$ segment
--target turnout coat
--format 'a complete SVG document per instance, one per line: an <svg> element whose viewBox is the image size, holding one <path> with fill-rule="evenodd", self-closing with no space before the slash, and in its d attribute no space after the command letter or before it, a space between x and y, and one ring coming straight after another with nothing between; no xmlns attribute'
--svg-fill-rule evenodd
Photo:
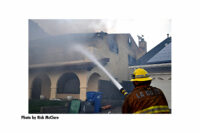
<svg viewBox="0 0 200 133"><path fill-rule="evenodd" d="M135 88L134 89L131 93L126 96L128 97L126 97L122 107L122 113L151 113L149 114L156 113L169 113L170 111L168 107L168 104L166 99L162 91L158 88L150 86L139 86Z"/></svg>

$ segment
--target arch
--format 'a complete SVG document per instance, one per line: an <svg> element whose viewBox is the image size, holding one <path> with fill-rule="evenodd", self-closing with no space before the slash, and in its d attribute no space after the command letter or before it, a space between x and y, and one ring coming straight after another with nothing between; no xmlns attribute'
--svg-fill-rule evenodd
<svg viewBox="0 0 200 133"><path fill-rule="evenodd" d="M98 88L98 82L100 78L100 75L99 74L95 72L96 73L94 73L90 76L88 80L88 84L87 91L94 91L98 92L99 91Z"/></svg>
<svg viewBox="0 0 200 133"><path fill-rule="evenodd" d="M31 90L32 88L31 98L34 99L40 99L41 91L42 80L39 78L37 76L33 81L32 86Z"/></svg>
<svg viewBox="0 0 200 133"><path fill-rule="evenodd" d="M31 93L31 99L40 99L41 94L43 96L44 96L45 99L49 99L50 97L50 92L51 82L49 76L45 74L41 74L37 76L33 79L31 90L32 90Z"/></svg>
<svg viewBox="0 0 200 133"><path fill-rule="evenodd" d="M57 85L57 94L80 94L80 81L78 77L75 73L71 72L67 73L65 73L62 75L61 76L58 80Z"/></svg>

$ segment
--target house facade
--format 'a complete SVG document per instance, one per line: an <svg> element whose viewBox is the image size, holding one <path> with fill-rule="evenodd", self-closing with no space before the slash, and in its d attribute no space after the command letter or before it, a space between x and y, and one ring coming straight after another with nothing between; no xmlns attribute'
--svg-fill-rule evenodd
<svg viewBox="0 0 200 133"><path fill-rule="evenodd" d="M71 51L70 47L74 45L79 44L83 46L92 54L96 57L99 61L113 76L116 79L120 82L129 80L129 66L135 63L138 55L145 52L140 49L136 44L134 40L130 34L110 34L103 32L96 32L98 33L65 34L67 35L50 36L38 39L29 40L29 99L40 99L42 95L42 97L46 99L55 99L59 98L64 99L68 96L72 96L77 99L86 100L86 93L89 91L99 91L98 84L98 80L110 80L105 73L100 70L94 63L84 56Z"/></svg>

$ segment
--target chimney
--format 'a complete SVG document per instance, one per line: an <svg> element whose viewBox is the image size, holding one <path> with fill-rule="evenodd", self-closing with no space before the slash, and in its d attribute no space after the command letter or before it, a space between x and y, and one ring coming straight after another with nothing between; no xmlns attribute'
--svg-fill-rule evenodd
<svg viewBox="0 0 200 133"><path fill-rule="evenodd" d="M143 55L147 53L147 44L145 40L144 41L144 36L143 35L141 36L138 35L138 41L139 39L138 45L139 43L139 49L137 55L136 59L137 58L138 59L143 56Z"/></svg>
<svg viewBox="0 0 200 133"><path fill-rule="evenodd" d="M167 34L167 38L169 38L169 34Z"/></svg>
<svg viewBox="0 0 200 133"><path fill-rule="evenodd" d="M147 44L145 40L144 39L144 38L143 34L141 38L140 36L139 43L139 48L143 54L144 55L147 51Z"/></svg>

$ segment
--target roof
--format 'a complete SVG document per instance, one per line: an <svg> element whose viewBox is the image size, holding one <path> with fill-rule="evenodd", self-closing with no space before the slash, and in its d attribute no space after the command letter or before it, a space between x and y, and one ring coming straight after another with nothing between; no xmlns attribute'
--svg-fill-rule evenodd
<svg viewBox="0 0 200 133"><path fill-rule="evenodd" d="M147 53L137 60L136 65L140 65L153 64L166 63L170 63L171 61L171 37L169 37L167 38L160 43L155 47L148 52Z"/></svg>
<svg viewBox="0 0 200 133"><path fill-rule="evenodd" d="M172 43L168 44L160 51L149 60L146 62L149 64L166 63L171 62L171 44Z"/></svg>
<svg viewBox="0 0 200 133"><path fill-rule="evenodd" d="M29 20L29 40L34 40L43 38L48 37L50 37L50 35L43 30L37 23L31 20Z"/></svg>
<svg viewBox="0 0 200 133"><path fill-rule="evenodd" d="M71 70L76 70L91 69L96 66L92 61L88 60L78 60L80 61L75 61L55 63L39 64L29 65L29 69L31 70L44 69L56 69L54 68L58 69L63 68L63 67ZM104 65L105 65L109 62L109 58L104 58L98 61L102 62L100 63Z"/></svg>
<svg viewBox="0 0 200 133"><path fill-rule="evenodd" d="M60 45L64 44L66 45L68 44L89 41L91 41L96 38L94 38L95 34L93 33L87 33L85 34L66 34L62 35L54 36L47 37L36 40L33 40L29 42L31 46L32 45L45 45L45 44L49 45L53 44L51 45Z"/></svg>
<svg viewBox="0 0 200 133"><path fill-rule="evenodd" d="M171 63L164 63L160 64L151 64L143 65L131 66L128 68L133 69L142 68L146 70L148 71L146 72L153 73L163 73L161 74L166 73L171 73Z"/></svg>

